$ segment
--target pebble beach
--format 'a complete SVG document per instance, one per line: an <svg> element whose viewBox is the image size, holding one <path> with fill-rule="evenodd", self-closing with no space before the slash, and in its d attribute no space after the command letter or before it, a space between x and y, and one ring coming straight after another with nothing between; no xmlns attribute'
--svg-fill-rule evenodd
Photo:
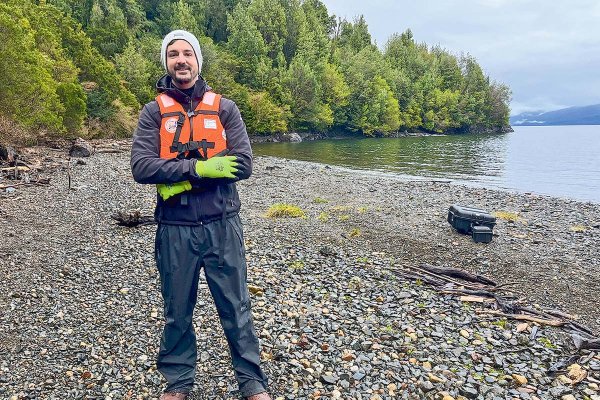
<svg viewBox="0 0 600 400"><path fill-rule="evenodd" d="M261 343L263 363L274 399L600 399L600 350L576 348L571 333L563 328L490 315L481 301L467 301L401 274L407 268L424 264L458 268L492 279L529 307L557 311L589 329L590 337L599 333L598 297L600 286L600 204L537 195L467 187L445 182L410 180L306 162L256 157L252 178L239 183L253 315ZM145 215L153 214L155 188L132 181L128 151L95 154L68 165L66 150L34 148L44 164L52 166L49 185L21 186L0 193L0 399L158 399L164 382L154 366L163 320L158 275L154 262L154 224L130 228L117 225L111 217L117 211L138 210ZM197 384L191 399L239 399L224 338L207 286L201 282L194 318L198 340ZM457 233L445 219L452 203L482 208L498 214L492 243L476 243L468 236ZM299 218L268 218L268 209L276 203L297 206L304 215Z"/></svg>

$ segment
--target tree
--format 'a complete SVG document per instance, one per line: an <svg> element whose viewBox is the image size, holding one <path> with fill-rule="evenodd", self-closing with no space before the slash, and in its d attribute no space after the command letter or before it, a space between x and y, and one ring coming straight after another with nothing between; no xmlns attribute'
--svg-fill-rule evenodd
<svg viewBox="0 0 600 400"><path fill-rule="evenodd" d="M204 28L207 36L213 39L217 43L226 42L228 38L227 20L228 21L227 15L232 12L239 2L241 0L206 0L206 10L204 17Z"/></svg>
<svg viewBox="0 0 600 400"><path fill-rule="evenodd" d="M324 66L321 78L324 103L332 110L333 120L332 124L338 126L343 126L346 121L345 117L344 110L348 105L351 91L348 85L345 81L343 75L335 65L327 63Z"/></svg>
<svg viewBox="0 0 600 400"><path fill-rule="evenodd" d="M463 85L461 89L461 97L459 106L461 110L461 125L465 130L470 126L483 126L485 123L485 110L484 110L489 84L489 79L484 75L482 70L473 57L467 54L462 56L459 60L463 77Z"/></svg>
<svg viewBox="0 0 600 400"><path fill-rule="evenodd" d="M319 24L324 30L327 35L333 34L335 28L336 22L335 16L330 16L325 5L319 0L304 0L302 4L303 8L307 14L312 14L318 20Z"/></svg>
<svg viewBox="0 0 600 400"><path fill-rule="evenodd" d="M227 48L237 59L237 82L247 85L252 88L262 89L261 85L257 84L257 78L262 67L264 74L264 67L271 63L267 59L268 52L268 48L259 31L253 19L245 11L241 5L238 5L229 17L228 30L229 28L229 39L227 44Z"/></svg>
<svg viewBox="0 0 600 400"><path fill-rule="evenodd" d="M365 134L369 136L379 133L386 135L395 131L400 127L400 116L398 103L385 79L379 76L375 76L367 86L363 96L368 100L363 103L362 111L357 121L357 127Z"/></svg>
<svg viewBox="0 0 600 400"><path fill-rule="evenodd" d="M413 130L422 127L422 116L423 97L422 93L418 91L415 82L411 81L407 74L404 70L394 68L390 66L391 75L389 80L390 86L399 104L400 114L400 125L403 130Z"/></svg>
<svg viewBox="0 0 600 400"><path fill-rule="evenodd" d="M87 114L86 95L81 86L77 83L71 83L60 83L57 88L57 93L64 108L62 115L63 124L67 132L72 135L78 134L83 124L85 118Z"/></svg>
<svg viewBox="0 0 600 400"><path fill-rule="evenodd" d="M64 112L64 108L57 93L57 84L51 73L51 64L43 54L36 47L34 31L29 20L20 8L14 4L0 4L0 52L2 56L0 60L0 76L2 76L4 89L0 93L0 113L23 124L27 128L45 128L53 132L60 132L65 130L61 116Z"/></svg>
<svg viewBox="0 0 600 400"><path fill-rule="evenodd" d="M432 67L436 70L437 74L441 79L440 86L441 84L441 89L448 90L460 90L462 83L462 77L461 70L456 57L444 50L438 47L434 47L432 50L433 59L433 63Z"/></svg>
<svg viewBox="0 0 600 400"><path fill-rule="evenodd" d="M344 112L348 128L354 131L360 131L367 135L382 134L388 134L398 129L400 125L400 117L399 104L384 76L390 76L389 66L384 60L380 52L373 46L368 46L346 61L342 67L346 82L352 82L351 89L350 101Z"/></svg>
<svg viewBox="0 0 600 400"><path fill-rule="evenodd" d="M486 114L488 127L495 128L504 128L509 126L509 122L510 110L509 106L511 98L511 92L509 87L503 84L494 81L488 88L486 99Z"/></svg>
<svg viewBox="0 0 600 400"><path fill-rule="evenodd" d="M371 46L371 36L368 30L368 26L363 15L361 15L355 19L353 24L345 20L341 21L340 25L341 29L338 44L339 47L346 48L353 53L357 53L366 47Z"/></svg>
<svg viewBox="0 0 600 400"><path fill-rule="evenodd" d="M289 110L285 107L279 106L272 101L267 93L263 92L254 92L249 94L249 111L246 115L245 120L248 130L253 133L264 134L283 132L287 132L287 125L286 121L289 116Z"/></svg>
<svg viewBox="0 0 600 400"><path fill-rule="evenodd" d="M295 58L290 67L285 82L285 86L288 90L290 94L290 109L294 111L290 121L291 129L307 131L312 130L323 131L332 125L333 121L333 113L328 105L321 101L321 86L314 71L313 71L308 62L300 58Z"/></svg>
<svg viewBox="0 0 600 400"><path fill-rule="evenodd" d="M427 47L423 45L418 45L414 42L412 32L408 30L400 35L394 34L388 41L385 47L384 56L394 67L403 71L408 76L411 81L415 81L424 75L429 68Z"/></svg>
<svg viewBox="0 0 600 400"><path fill-rule="evenodd" d="M115 63L118 71L124 80L127 88L135 95L137 100L143 104L152 100L156 94L153 89L152 74L153 69L150 61L137 51L141 46L135 46L132 41L125 49L123 53L116 56Z"/></svg>
<svg viewBox="0 0 600 400"><path fill-rule="evenodd" d="M126 19L124 14L117 4L115 0L94 0L87 29L87 33L95 46L103 56L110 58L123 50L129 39L129 33Z"/></svg>
<svg viewBox="0 0 600 400"><path fill-rule="evenodd" d="M329 39L327 35L328 26L324 25L322 10L318 1L312 1L303 3L302 8L304 11L306 23L306 28L300 32L298 47L298 56L310 63L317 72L322 72L329 55Z"/></svg>
<svg viewBox="0 0 600 400"><path fill-rule="evenodd" d="M305 14L299 0L289 0L284 3L286 20L286 40L283 46L283 53L288 66L297 54L301 38L306 36L306 32L308 28Z"/></svg>
<svg viewBox="0 0 600 400"><path fill-rule="evenodd" d="M199 3L196 1L189 1L179 0L174 2L164 2L160 4L160 18L157 19L161 34L164 35L173 30L182 29L190 32L199 38L203 36L204 32L203 28L204 8L204 3Z"/></svg>
<svg viewBox="0 0 600 400"><path fill-rule="evenodd" d="M267 49L267 55L272 61L274 67L285 66L285 58L283 54L283 47L285 43L287 34L287 28L285 12L284 8L278 0L253 0L248 7L247 12L254 22L254 26L258 29Z"/></svg>

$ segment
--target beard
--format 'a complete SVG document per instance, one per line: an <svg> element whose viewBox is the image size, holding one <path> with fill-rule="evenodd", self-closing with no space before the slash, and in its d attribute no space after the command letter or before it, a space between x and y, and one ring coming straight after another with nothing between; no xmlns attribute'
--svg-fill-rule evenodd
<svg viewBox="0 0 600 400"><path fill-rule="evenodd" d="M194 81L197 75L198 74L194 75L192 68L188 65L185 64L181 65L177 65L172 69L169 70L169 74L177 86L187 85Z"/></svg>

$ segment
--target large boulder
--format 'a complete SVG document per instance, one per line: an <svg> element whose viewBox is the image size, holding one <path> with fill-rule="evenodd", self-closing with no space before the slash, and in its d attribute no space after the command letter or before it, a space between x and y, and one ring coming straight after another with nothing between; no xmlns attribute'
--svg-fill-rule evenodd
<svg viewBox="0 0 600 400"><path fill-rule="evenodd" d="M287 141L294 143L297 143L302 142L302 138L298 133L292 132L285 135L286 142Z"/></svg>
<svg viewBox="0 0 600 400"><path fill-rule="evenodd" d="M0 160L6 161L10 164L12 165L15 161L18 156L18 154L13 147L7 145L7 146L0 144Z"/></svg>
<svg viewBox="0 0 600 400"><path fill-rule="evenodd" d="M89 143L83 139L77 138L71 147L68 154L72 157L88 157L94 154L95 150L93 146Z"/></svg>

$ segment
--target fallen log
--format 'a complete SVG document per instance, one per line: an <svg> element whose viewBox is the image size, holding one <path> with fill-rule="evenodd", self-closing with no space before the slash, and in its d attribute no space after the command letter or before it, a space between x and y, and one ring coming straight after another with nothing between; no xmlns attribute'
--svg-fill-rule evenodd
<svg viewBox="0 0 600 400"><path fill-rule="evenodd" d="M496 299L497 301L498 296L497 294L489 290L482 289L478 290L461 289L451 288L446 288L448 289L441 290L440 293L449 294L468 295L479 296ZM513 296L504 296L504 298L510 297L511 298L516 298Z"/></svg>

